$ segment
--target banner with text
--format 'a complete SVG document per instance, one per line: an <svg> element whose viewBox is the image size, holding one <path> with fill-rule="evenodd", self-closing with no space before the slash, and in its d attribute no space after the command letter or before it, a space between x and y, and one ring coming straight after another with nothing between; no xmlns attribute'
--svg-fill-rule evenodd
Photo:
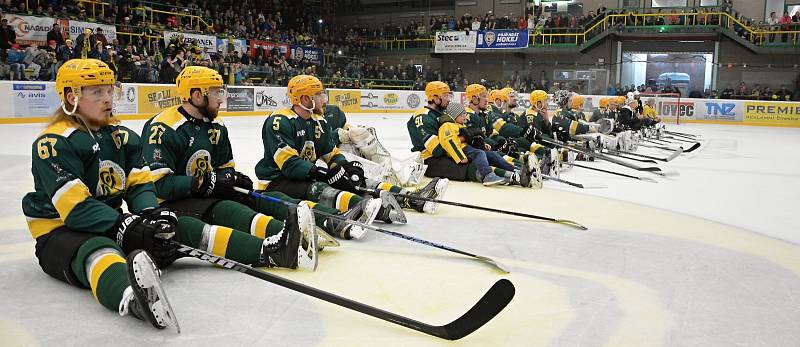
<svg viewBox="0 0 800 347"><path fill-rule="evenodd" d="M286 108L291 106L286 93L286 88L280 87L254 87L254 103L253 107L255 111L274 111L282 108Z"/></svg>
<svg viewBox="0 0 800 347"><path fill-rule="evenodd" d="M140 113L154 115L167 108L181 104L181 100L178 96L176 88L171 85L139 85L138 102L138 112Z"/></svg>
<svg viewBox="0 0 800 347"><path fill-rule="evenodd" d="M324 50L317 48L304 46L292 45L291 48L291 58L297 61L303 61L311 63L317 65L324 65Z"/></svg>
<svg viewBox="0 0 800 347"><path fill-rule="evenodd" d="M92 30L93 34L97 34L98 32L97 28L102 29L102 33L105 37L109 44L117 37L116 26L96 23L85 22L70 20L68 23L69 30L68 31L69 39L76 40L78 36L84 32L87 28Z"/></svg>
<svg viewBox="0 0 800 347"><path fill-rule="evenodd" d="M266 41L256 40L249 40L249 53L251 57L255 57L260 46L265 52L268 57L273 48L277 48L279 53L284 57L282 58L288 59L291 52L289 44L283 44Z"/></svg>
<svg viewBox="0 0 800 347"><path fill-rule="evenodd" d="M217 39L215 36L196 34L178 32L170 31L164 31L163 34L165 42L168 45L172 38L178 36L182 36L183 38L182 42L191 44L194 43L201 47L207 52L217 52Z"/></svg>
<svg viewBox="0 0 800 347"><path fill-rule="evenodd" d="M482 30L478 32L477 39L477 49L515 49L526 48L528 45L528 30Z"/></svg>
<svg viewBox="0 0 800 347"><path fill-rule="evenodd" d="M40 45L45 45L47 40L47 33L51 30L54 23L58 23L61 24L69 21L57 21L53 18L28 16L12 14L4 14L2 18L8 20L8 25L13 28L16 34L16 43L23 45L27 45L35 42Z"/></svg>
<svg viewBox="0 0 800 347"><path fill-rule="evenodd" d="M437 32L435 36L435 53L474 53L476 49L477 36L477 32L473 31L448 31L446 32Z"/></svg>

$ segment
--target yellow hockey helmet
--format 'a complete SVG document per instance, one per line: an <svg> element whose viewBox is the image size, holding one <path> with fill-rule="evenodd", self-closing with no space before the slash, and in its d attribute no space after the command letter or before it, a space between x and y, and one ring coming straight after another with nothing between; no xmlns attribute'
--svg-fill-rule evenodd
<svg viewBox="0 0 800 347"><path fill-rule="evenodd" d="M209 89L214 87L223 88L223 80L221 75L215 70L206 67L198 66L191 66L183 69L176 79L176 87L178 94L182 101L191 101L191 91L194 89L199 89L203 95L207 94Z"/></svg>
<svg viewBox="0 0 800 347"><path fill-rule="evenodd" d="M318 93L324 91L324 87L321 81L316 77L309 75L298 75L289 80L287 87L287 93L292 104L293 105L299 105L301 102L301 96L307 96L312 97Z"/></svg>
<svg viewBox="0 0 800 347"><path fill-rule="evenodd" d="M76 97L80 97L82 88L87 86L106 85L113 85L115 81L114 73L105 62L95 59L71 59L63 64L58 70L56 80L56 90L63 104L67 104L66 97L66 88L70 88Z"/></svg>
<svg viewBox="0 0 800 347"><path fill-rule="evenodd" d="M599 107L602 108L607 108L609 104L609 98L601 98L599 101Z"/></svg>
<svg viewBox="0 0 800 347"><path fill-rule="evenodd" d="M582 96L583 95L573 94L570 99L570 105L572 109L575 109L579 110L583 108L585 101L584 97Z"/></svg>
<svg viewBox="0 0 800 347"><path fill-rule="evenodd" d="M530 94L529 98L531 105L535 107L539 101L543 104L543 108L547 106L548 93L542 90L535 90Z"/></svg>
<svg viewBox="0 0 800 347"><path fill-rule="evenodd" d="M433 101L433 96L439 96L440 98L445 94L451 93L451 89L446 83L439 81L432 81L427 84L425 88L425 94L428 102Z"/></svg>
<svg viewBox="0 0 800 347"><path fill-rule="evenodd" d="M480 84L472 84L468 86L467 87L465 91L467 102L471 102L471 101L473 97L477 97L482 93L487 91L486 87Z"/></svg>

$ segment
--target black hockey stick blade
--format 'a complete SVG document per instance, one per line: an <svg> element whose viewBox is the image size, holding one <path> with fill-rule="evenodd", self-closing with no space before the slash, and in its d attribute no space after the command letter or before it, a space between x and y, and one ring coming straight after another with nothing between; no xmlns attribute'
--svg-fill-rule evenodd
<svg viewBox="0 0 800 347"><path fill-rule="evenodd" d="M658 163L654 160L648 159L635 158L627 156L620 154L620 152L616 151L609 151L611 152L606 151L608 152L603 152L604 155L612 156L640 162L652 164L656 164Z"/></svg>
<svg viewBox="0 0 800 347"><path fill-rule="evenodd" d="M699 148L702 145L698 142L697 142L689 148L684 150L685 153L691 152Z"/></svg>
<svg viewBox="0 0 800 347"><path fill-rule="evenodd" d="M583 189L593 189L608 188L607 186L599 184L597 185L592 185L584 184L573 182L556 177L549 176L547 175L543 175L543 178L547 180L551 180L553 181Z"/></svg>
<svg viewBox="0 0 800 347"><path fill-rule="evenodd" d="M597 171L619 176L631 178L635 179L654 183L658 183L659 182L655 180L648 177L641 177L617 172L608 170L586 166L585 166L578 164L573 164L573 166L586 169L591 170Z"/></svg>
<svg viewBox="0 0 800 347"><path fill-rule="evenodd" d="M514 296L516 289L508 279L499 279L483 296L477 303L464 314L455 320L443 326L435 326L377 308L331 293L284 278L223 257L219 257L205 251L172 241L176 246L179 253L202 260L255 277L260 279L316 298L349 309L430 335L449 340L457 340L470 334L484 325L492 319L507 306Z"/></svg>

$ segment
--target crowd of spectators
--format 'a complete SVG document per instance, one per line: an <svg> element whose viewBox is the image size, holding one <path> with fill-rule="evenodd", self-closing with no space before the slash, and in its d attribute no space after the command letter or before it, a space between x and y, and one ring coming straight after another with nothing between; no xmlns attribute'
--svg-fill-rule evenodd
<svg viewBox="0 0 800 347"><path fill-rule="evenodd" d="M182 68L191 65L204 65L218 70L230 84L251 85L284 85L290 77L300 73L316 74L332 86L344 88L386 88L392 86L404 88L422 89L429 80L444 80L455 90L463 90L467 84L478 82L490 87L510 86L522 91L541 89L549 91L567 87L582 90L582 81L550 83L543 72L536 77L532 71L513 74L501 80L468 81L460 68L444 72L433 69L424 69L412 62L394 65L366 56L367 40L387 37L426 38L438 30L471 30L504 29L530 30L533 36L550 32L583 32L608 15L630 13L602 7L581 16L547 13L544 7L536 7L532 13L497 15L491 11L481 15L464 14L458 18L451 16L432 16L425 24L420 17L402 24L388 23L373 27L343 27L335 25L329 15L305 6L300 2L243 0L197 0L171 1L163 10L168 13L143 10L139 2L108 1L101 11L82 1L56 0L39 1L35 8L26 8L24 0L0 0L0 11L58 18L89 20L116 25L118 33L144 33L151 37L118 34L118 39L109 40L100 29L72 40L65 37L63 29L55 25L47 36L47 44L23 46L16 43L14 31L4 19L0 29L0 78L18 80L53 80L58 67L66 60L84 55L106 61L118 74L122 82L171 83ZM166 43L159 38L163 30L268 41L281 44L315 46L326 51L326 63L318 66L304 61L297 61L277 48L267 49L260 47L251 52L220 48L217 52L206 52L200 47L177 39ZM764 25L767 30L797 30L800 13L778 17L773 13L767 23L755 23L734 12L731 0L725 0L718 8L693 8L678 11L698 14L693 16L658 15L662 9L646 9L635 12L656 14L638 20L637 25L722 25L720 16L705 13L725 11L748 25ZM745 93L735 90L694 92L695 96L720 97L753 96L782 99L791 94L785 88L776 92L757 86ZM645 92L681 93L680 89L670 86L619 86L609 89L609 94L623 94L633 90ZM734 29L743 37L754 40L746 30L736 23ZM782 34L780 41L796 40L798 35ZM778 35L770 35L769 41L776 41Z"/></svg>

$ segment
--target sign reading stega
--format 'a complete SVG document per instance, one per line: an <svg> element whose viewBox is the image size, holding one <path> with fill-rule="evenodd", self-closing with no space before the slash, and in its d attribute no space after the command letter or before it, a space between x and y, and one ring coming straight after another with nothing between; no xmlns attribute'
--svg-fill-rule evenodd
<svg viewBox="0 0 800 347"><path fill-rule="evenodd" d="M477 40L477 32L473 31L449 31L445 32L437 32L435 36L435 53L475 53Z"/></svg>

